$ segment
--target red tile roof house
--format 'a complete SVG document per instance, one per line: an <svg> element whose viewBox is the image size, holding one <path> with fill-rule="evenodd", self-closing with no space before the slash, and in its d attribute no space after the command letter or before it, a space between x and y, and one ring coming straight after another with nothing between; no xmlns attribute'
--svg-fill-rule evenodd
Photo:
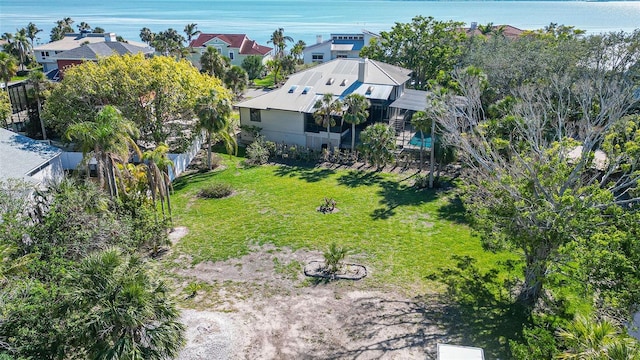
<svg viewBox="0 0 640 360"><path fill-rule="evenodd" d="M263 63L271 57L273 48L261 45L255 41L248 38L246 34L214 34L200 33L198 37L190 42L190 46L195 52L191 57L192 63L199 68L200 64L199 60L202 53L206 50L207 46L211 46L215 48L224 56L230 59L232 65L241 65L244 59L252 55L263 56Z"/></svg>

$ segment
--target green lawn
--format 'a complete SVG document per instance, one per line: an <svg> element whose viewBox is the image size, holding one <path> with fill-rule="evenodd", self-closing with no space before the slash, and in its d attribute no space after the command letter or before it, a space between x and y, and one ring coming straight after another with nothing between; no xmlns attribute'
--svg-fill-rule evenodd
<svg viewBox="0 0 640 360"><path fill-rule="evenodd" d="M224 156L228 169L219 172L194 174L182 177L175 184L175 193L172 197L175 225L188 227L190 233L177 245L178 251L191 255L194 262L221 260L246 254L250 245L271 243L278 247L303 248L324 251L332 241L348 247L357 255L357 261L373 269L370 281L401 285L430 286L425 276L443 267L453 266L451 255L468 255L476 258L481 269L493 268L499 261L514 258L512 254L504 253L493 254L482 250L479 239L473 236L464 221L461 206L452 192L437 192L413 189L406 175L401 175L293 166L263 166L244 169L239 166L241 159ZM222 199L198 199L198 189L217 182L231 184L236 192L233 196ZM315 209L323 203L324 196L336 199L339 212L331 214L322 214Z"/></svg>

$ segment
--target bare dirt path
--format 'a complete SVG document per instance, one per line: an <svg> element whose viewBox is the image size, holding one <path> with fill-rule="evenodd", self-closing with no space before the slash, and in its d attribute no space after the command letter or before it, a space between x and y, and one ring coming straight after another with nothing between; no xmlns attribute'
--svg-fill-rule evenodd
<svg viewBox="0 0 640 360"><path fill-rule="evenodd" d="M183 302L182 320L186 327L187 344L179 356L181 360L207 359L435 359L436 343L455 340L446 332L452 324L447 309L441 305L436 296L425 296L413 298L402 296L400 291L373 288L365 281L314 282L302 275L302 268L307 261L321 259L321 253L302 250L293 252L287 248L278 249L272 246L253 247L251 253L240 258L219 262L206 262L191 266L188 258L183 256L176 259L181 265L174 270L178 286L183 288L194 281L202 285L202 290L195 296Z"/></svg>

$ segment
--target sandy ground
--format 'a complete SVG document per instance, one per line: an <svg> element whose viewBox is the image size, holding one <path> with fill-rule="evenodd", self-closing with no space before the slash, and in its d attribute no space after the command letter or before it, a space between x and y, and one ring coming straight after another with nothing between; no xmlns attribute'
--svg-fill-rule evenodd
<svg viewBox="0 0 640 360"><path fill-rule="evenodd" d="M270 246L254 247L251 253L241 258L215 263L208 262L190 266L188 257L178 257L175 261L185 265L176 268L175 274L181 287L197 281L205 286L196 296L183 302L182 321L186 327L187 344L178 358L183 360L206 359L435 359L436 343L455 341L445 330L451 326L446 309L439 305L438 301L428 297L407 298L400 295L401 291L371 289L365 279L357 282L345 280L329 282L316 282L304 277L301 269L307 261L322 259L321 254L302 250L294 252L286 248L280 249ZM185 228L178 228L170 235L174 243L187 232Z"/></svg>

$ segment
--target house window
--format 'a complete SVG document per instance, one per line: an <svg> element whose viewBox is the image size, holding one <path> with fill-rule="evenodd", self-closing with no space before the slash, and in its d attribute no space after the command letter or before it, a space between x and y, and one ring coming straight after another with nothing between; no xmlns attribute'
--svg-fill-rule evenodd
<svg viewBox="0 0 640 360"><path fill-rule="evenodd" d="M250 109L250 121L255 122L261 122L261 113L260 109Z"/></svg>
<svg viewBox="0 0 640 360"><path fill-rule="evenodd" d="M347 55L345 54L337 54L336 58L347 58Z"/></svg>
<svg viewBox="0 0 640 360"><path fill-rule="evenodd" d="M234 60L234 53L235 52L231 51L229 53L229 58L230 60Z"/></svg>
<svg viewBox="0 0 640 360"><path fill-rule="evenodd" d="M43 57L48 57L49 56L49 52L47 51L45 52L43 52Z"/></svg>
<svg viewBox="0 0 640 360"><path fill-rule="evenodd" d="M315 62L323 62L324 56L324 54L312 54L312 61Z"/></svg>
<svg viewBox="0 0 640 360"><path fill-rule="evenodd" d="M222 48L220 47L216 47L216 48L219 53L222 53Z"/></svg>

